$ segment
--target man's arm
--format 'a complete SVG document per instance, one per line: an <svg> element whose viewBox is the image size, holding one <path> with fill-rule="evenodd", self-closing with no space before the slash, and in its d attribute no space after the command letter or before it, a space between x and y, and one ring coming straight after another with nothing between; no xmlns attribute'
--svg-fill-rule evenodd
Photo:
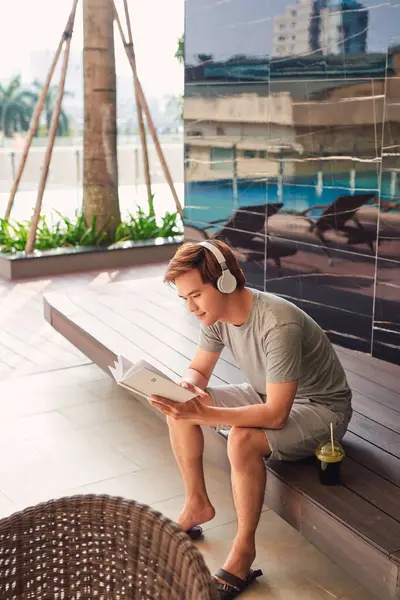
<svg viewBox="0 0 400 600"><path fill-rule="evenodd" d="M229 409L214 409L209 415L210 425L222 423L233 426L281 429L285 426L287 420L296 395L301 368L303 330L297 323L290 323L283 326L277 327L270 332L266 341L266 389L267 403L263 404Z"/></svg>
<svg viewBox="0 0 400 600"><path fill-rule="evenodd" d="M300 373L302 350L302 328L297 324L290 324L277 328L269 334L266 347L267 366L266 371L266 389L267 403L234 408L218 408L203 402L190 401L179 406L164 399L164 407L159 409L175 418L189 419L198 424L214 426L222 423L231 426L248 427L272 429L282 429L286 423L296 395ZM204 390L221 353L199 350L189 367L187 374L188 380Z"/></svg>
<svg viewBox="0 0 400 600"><path fill-rule="evenodd" d="M298 382L295 380L290 382L270 383L266 385L268 397L267 403L234 408L219 408L200 401L199 398L183 403L179 403L155 396L151 398L151 403L159 410L168 416L178 419L188 420L195 424L213 426L223 424L240 427L274 429L282 429L285 425L291 409L296 393ZM197 370L193 370L194 377L203 377ZM207 396L203 391L200 396Z"/></svg>
<svg viewBox="0 0 400 600"><path fill-rule="evenodd" d="M267 403L234 408L219 408L206 406L204 409L205 413L205 421L207 425L213 426L223 423L230 426L248 427L274 429L282 429L285 425L287 420L297 391L298 381L295 380L290 382L270 383L266 383Z"/></svg>
<svg viewBox="0 0 400 600"><path fill-rule="evenodd" d="M181 381L187 381L190 383L203 390L206 388L210 379L216 364L220 356L221 352L211 352L198 348L194 357Z"/></svg>

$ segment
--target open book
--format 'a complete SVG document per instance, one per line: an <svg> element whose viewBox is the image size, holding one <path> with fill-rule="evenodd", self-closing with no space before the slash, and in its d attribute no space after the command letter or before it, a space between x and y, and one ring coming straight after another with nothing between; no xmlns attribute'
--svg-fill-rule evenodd
<svg viewBox="0 0 400 600"><path fill-rule="evenodd" d="M114 366L109 367L112 374L118 384L127 389L143 396L148 397L153 394L178 402L185 402L196 397L196 395L180 386L148 362L141 360L134 364L122 356L118 356L118 360L114 362Z"/></svg>

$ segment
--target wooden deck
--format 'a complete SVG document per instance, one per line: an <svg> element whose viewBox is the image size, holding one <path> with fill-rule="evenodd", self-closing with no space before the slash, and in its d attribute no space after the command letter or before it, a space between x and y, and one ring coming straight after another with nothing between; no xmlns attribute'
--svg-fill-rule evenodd
<svg viewBox="0 0 400 600"><path fill-rule="evenodd" d="M347 350L336 348L354 393L353 400L354 414L343 443L347 456L343 464L343 485L329 489L319 484L315 462L287 463L267 463L268 476L265 502L276 512L373 592L381 600L400 600L400 367ZM45 314L48 321L77 347L106 371L118 352L133 360L147 358L173 378L181 376L187 367L196 348L199 323L185 308L174 292L157 278L114 284L92 291L71 294L57 293L45 297ZM215 369L211 384L234 383L244 380L229 352L225 350ZM226 440L207 427L206 436L207 455L220 465L228 467L225 449Z"/></svg>

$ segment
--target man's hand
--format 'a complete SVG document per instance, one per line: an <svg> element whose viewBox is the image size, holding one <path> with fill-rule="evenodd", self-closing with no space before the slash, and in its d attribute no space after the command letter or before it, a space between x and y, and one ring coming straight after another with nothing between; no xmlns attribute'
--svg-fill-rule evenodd
<svg viewBox="0 0 400 600"><path fill-rule="evenodd" d="M207 425L206 418L206 413L207 405L201 402L202 399L208 398L208 394L187 380L183 380L178 384L182 387L195 394L196 394L196 398L183 403L174 401L158 396L152 395L149 399L150 404L169 417L179 420L189 420L198 425Z"/></svg>
<svg viewBox="0 0 400 600"><path fill-rule="evenodd" d="M195 394L196 394L197 397L207 398L208 394L203 390L195 385L191 382L187 380L184 379L179 382L180 386Z"/></svg>

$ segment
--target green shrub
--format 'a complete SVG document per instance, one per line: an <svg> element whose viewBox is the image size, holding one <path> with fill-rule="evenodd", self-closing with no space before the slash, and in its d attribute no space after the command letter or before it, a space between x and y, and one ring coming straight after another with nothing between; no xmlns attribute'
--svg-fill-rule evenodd
<svg viewBox="0 0 400 600"><path fill-rule="evenodd" d="M136 214L129 214L127 219L118 226L113 240L106 240L106 225L101 228L97 228L97 218L93 217L92 221L89 225L84 215L77 213L73 220L57 212L59 220L55 222L49 220L44 216L40 217L38 225L35 246L35 250L46 250L64 247L89 246L94 247L105 246L112 243L128 241L138 241L152 239L159 237L172 237L183 233L178 213L167 213L158 220L155 216L153 197L147 214L143 209L138 208ZM4 253L11 253L25 250L30 225L30 221L7 221L0 218L0 250Z"/></svg>

